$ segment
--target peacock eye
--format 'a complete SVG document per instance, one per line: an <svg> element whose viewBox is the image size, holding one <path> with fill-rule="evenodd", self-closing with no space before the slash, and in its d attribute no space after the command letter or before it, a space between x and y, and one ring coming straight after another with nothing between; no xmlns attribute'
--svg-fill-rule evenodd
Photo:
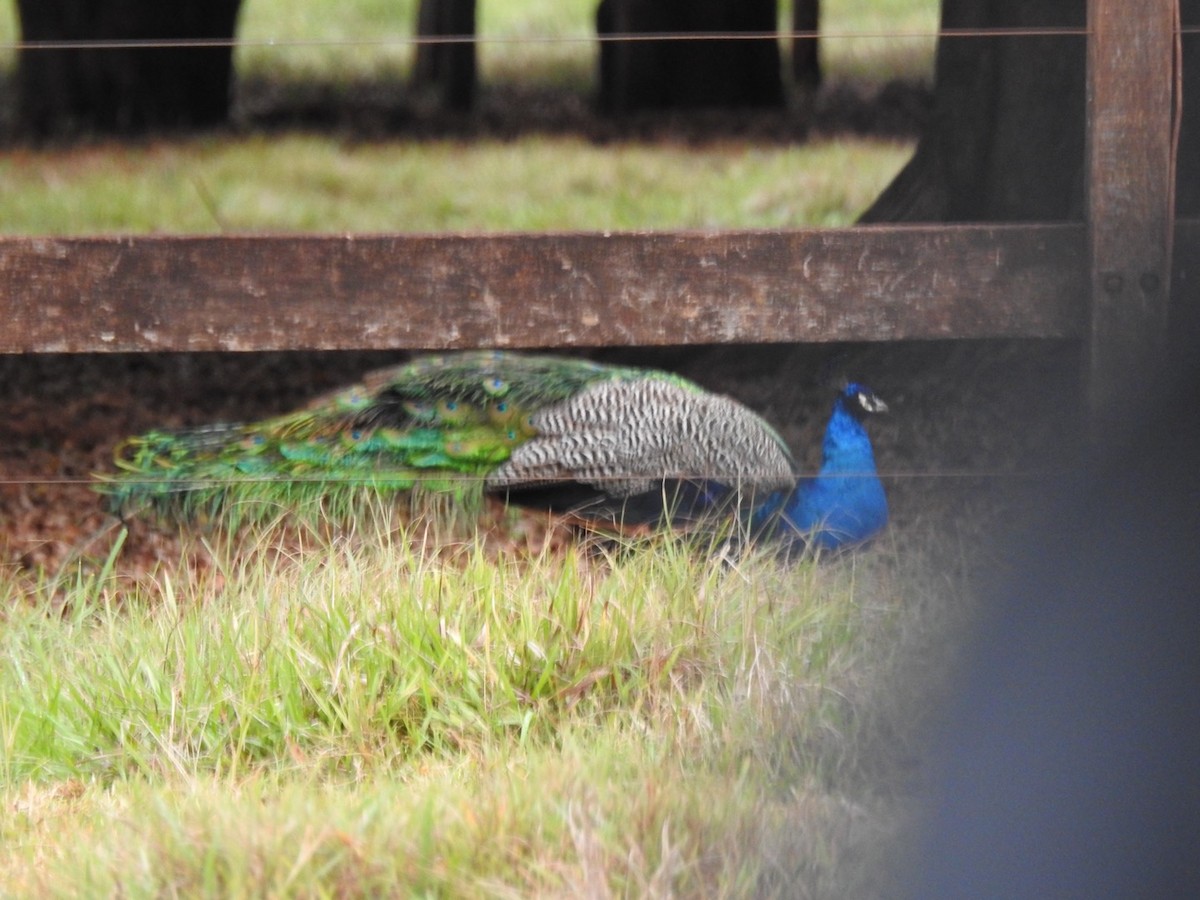
<svg viewBox="0 0 1200 900"><path fill-rule="evenodd" d="M496 410L501 413L507 412L508 408L508 403L501 401L496 404Z"/></svg>
<svg viewBox="0 0 1200 900"><path fill-rule="evenodd" d="M458 407L457 402L448 400L445 407L447 411L455 411Z"/></svg>
<svg viewBox="0 0 1200 900"><path fill-rule="evenodd" d="M352 440L357 441L361 440L363 433L360 429L354 429L350 432L350 436Z"/></svg>

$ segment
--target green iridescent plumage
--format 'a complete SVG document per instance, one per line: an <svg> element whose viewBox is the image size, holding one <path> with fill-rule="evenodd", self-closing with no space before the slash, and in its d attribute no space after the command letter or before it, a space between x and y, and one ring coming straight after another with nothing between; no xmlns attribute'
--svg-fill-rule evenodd
<svg viewBox="0 0 1200 900"><path fill-rule="evenodd" d="M780 437L756 415L730 399L706 392L682 378L657 371L599 365L585 360L506 353L478 352L425 357L369 375L363 383L316 400L307 408L258 423L155 432L125 441L117 451L118 473L98 485L112 510L125 515L146 508L180 520L201 517L259 518L316 504L322 509L349 510L364 496L409 491L450 493L457 501L477 501L483 491L516 492L568 483L616 500L654 492L668 478L775 490L793 485L791 456Z"/></svg>

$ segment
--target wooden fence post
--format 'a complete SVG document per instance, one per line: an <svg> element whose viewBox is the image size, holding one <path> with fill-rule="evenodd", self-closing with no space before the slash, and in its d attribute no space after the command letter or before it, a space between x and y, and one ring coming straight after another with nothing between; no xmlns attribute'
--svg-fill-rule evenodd
<svg viewBox="0 0 1200 900"><path fill-rule="evenodd" d="M1091 301L1086 375L1092 435L1100 438L1119 428L1131 412L1151 396L1153 380L1165 355L1173 231L1175 94L1177 70L1178 0L1142 0L1135 15L1125 0L1088 0L1087 174Z"/></svg>

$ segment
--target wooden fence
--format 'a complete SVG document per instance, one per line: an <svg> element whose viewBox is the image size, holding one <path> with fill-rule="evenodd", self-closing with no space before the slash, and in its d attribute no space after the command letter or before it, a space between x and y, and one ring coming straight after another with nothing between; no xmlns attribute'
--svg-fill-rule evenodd
<svg viewBox="0 0 1200 900"><path fill-rule="evenodd" d="M1173 157L1178 119L1179 29L1177 0L1143 0L1132 18L1124 0L1088 0L1088 214L1085 224L901 226L771 232L568 234L461 236L263 236L0 239L0 353L388 348L542 347L740 342L1009 338L1076 338L1088 342L1088 394L1098 419L1120 414L1148 388L1140 377L1164 345L1172 277L1194 280L1200 272L1172 271L1172 244L1186 262L1200 244L1200 224L1173 225Z"/></svg>

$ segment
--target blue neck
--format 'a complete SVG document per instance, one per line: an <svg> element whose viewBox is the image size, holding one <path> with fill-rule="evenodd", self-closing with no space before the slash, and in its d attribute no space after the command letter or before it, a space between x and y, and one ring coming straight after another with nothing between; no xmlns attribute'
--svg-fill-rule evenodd
<svg viewBox="0 0 1200 900"><path fill-rule="evenodd" d="M790 493L768 501L766 505L782 512L776 519L775 532L778 537L800 542L825 550L832 550L866 541L884 527L889 514L882 485L878 478L870 439L863 424L847 410L844 400L839 399L825 431L821 469L815 478L802 479Z"/></svg>

